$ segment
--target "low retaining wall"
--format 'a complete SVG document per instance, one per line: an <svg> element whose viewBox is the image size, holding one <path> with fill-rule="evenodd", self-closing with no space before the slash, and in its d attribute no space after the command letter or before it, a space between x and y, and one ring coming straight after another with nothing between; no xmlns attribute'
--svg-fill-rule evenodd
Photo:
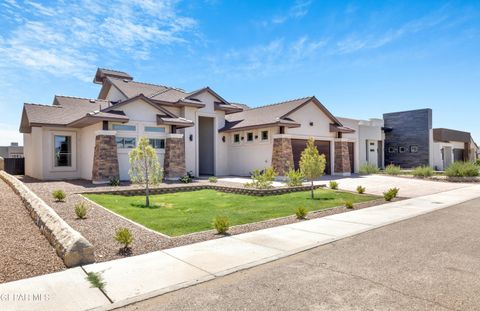
<svg viewBox="0 0 480 311"><path fill-rule="evenodd" d="M94 251L93 245L80 234L71 227L49 206L20 181L16 178L3 171L0 171L0 176L21 198L35 223L40 229L50 243L55 249L58 255L64 262L67 267L72 267L95 262Z"/></svg>
<svg viewBox="0 0 480 311"><path fill-rule="evenodd" d="M263 196L276 195L294 192L305 191L311 190L311 186L288 187L265 189L243 188L209 184L192 184L190 185L159 187L150 189L150 194L159 194L194 191L210 189L222 192L231 193L242 194L256 196ZM90 191L82 192L82 194L112 194L129 196L142 195L146 192L144 189L120 189L116 190L108 190ZM317 185L313 187L316 189L326 186L322 185Z"/></svg>

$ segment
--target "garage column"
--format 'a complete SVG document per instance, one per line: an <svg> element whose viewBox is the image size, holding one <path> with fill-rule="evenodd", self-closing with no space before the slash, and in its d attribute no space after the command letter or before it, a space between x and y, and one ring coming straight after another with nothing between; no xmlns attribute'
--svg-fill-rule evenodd
<svg viewBox="0 0 480 311"><path fill-rule="evenodd" d="M174 180L178 179L186 174L185 155L185 147L184 134L168 134L166 140L165 146L164 167L164 175L166 180Z"/></svg>
<svg viewBox="0 0 480 311"><path fill-rule="evenodd" d="M289 135L282 134L278 134L273 137L272 166L275 169L279 176L285 176L289 169L294 166L292 146L291 139Z"/></svg>
<svg viewBox="0 0 480 311"><path fill-rule="evenodd" d="M348 176L351 175L351 169L350 162L349 149L347 140L340 139L336 139L334 143L334 175Z"/></svg>
<svg viewBox="0 0 480 311"><path fill-rule="evenodd" d="M94 184L109 183L111 178L119 178L119 167L116 140L116 131L101 130L96 132L93 163L92 176L92 181Z"/></svg>

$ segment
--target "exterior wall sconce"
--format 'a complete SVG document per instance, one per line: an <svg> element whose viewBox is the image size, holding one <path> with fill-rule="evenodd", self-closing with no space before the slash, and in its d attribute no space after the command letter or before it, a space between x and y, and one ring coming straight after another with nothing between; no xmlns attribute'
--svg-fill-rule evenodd
<svg viewBox="0 0 480 311"><path fill-rule="evenodd" d="M255 135L255 139L258 139L258 135Z"/></svg>
<svg viewBox="0 0 480 311"><path fill-rule="evenodd" d="M222 142L225 143L226 139L226 137L224 136L222 136Z"/></svg>
<svg viewBox="0 0 480 311"><path fill-rule="evenodd" d="M309 122L309 125L312 126L313 126L313 122Z"/></svg>
<svg viewBox="0 0 480 311"><path fill-rule="evenodd" d="M193 134L190 134L189 137L189 139L192 143L193 139Z"/></svg>
<svg viewBox="0 0 480 311"><path fill-rule="evenodd" d="M244 139L243 135L241 138L242 142Z"/></svg>

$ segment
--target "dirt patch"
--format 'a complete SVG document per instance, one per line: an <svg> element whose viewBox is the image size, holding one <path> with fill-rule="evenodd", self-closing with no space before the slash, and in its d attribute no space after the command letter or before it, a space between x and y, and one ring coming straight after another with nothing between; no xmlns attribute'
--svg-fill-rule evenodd
<svg viewBox="0 0 480 311"><path fill-rule="evenodd" d="M0 249L0 283L22 279L59 271L66 269L62 261L57 255L53 248L34 223L22 201L4 181L0 179L0 234L1 238Z"/></svg>

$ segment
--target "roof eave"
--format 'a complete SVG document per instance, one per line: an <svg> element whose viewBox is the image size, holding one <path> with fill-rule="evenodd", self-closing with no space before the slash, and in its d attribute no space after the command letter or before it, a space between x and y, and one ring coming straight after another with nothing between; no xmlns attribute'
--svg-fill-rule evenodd
<svg viewBox="0 0 480 311"><path fill-rule="evenodd" d="M275 126L284 126L288 128L297 128L301 126L301 124L297 123L286 122L278 121L278 122L259 124L253 125L229 128L225 128L225 127L219 130L219 132L223 132L225 133L232 132L236 132L246 130L262 128L270 127Z"/></svg>

